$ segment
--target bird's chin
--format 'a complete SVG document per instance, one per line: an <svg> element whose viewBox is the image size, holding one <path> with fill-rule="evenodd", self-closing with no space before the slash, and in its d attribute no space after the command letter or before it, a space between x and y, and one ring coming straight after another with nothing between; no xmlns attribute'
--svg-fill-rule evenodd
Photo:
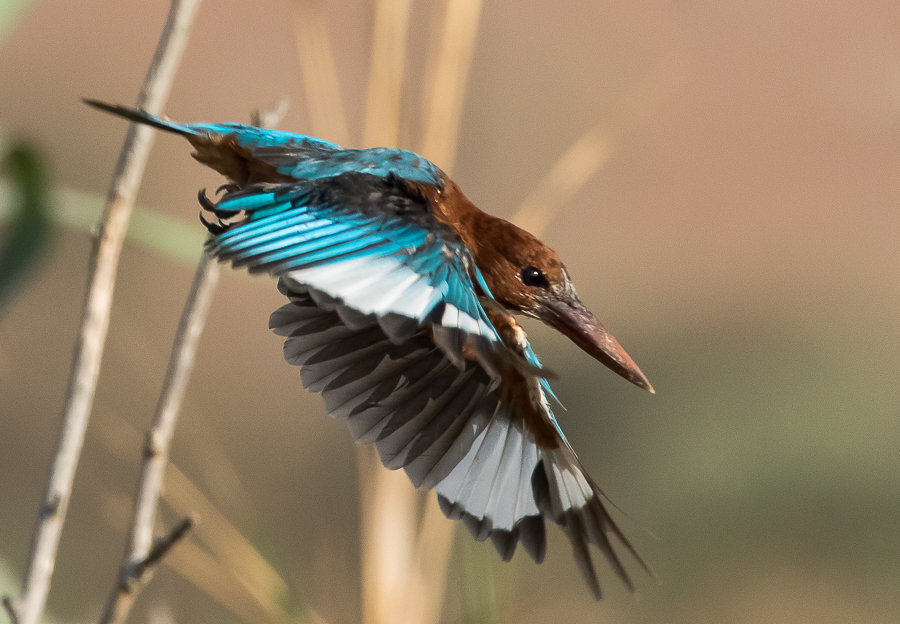
<svg viewBox="0 0 900 624"><path fill-rule="evenodd" d="M654 391L650 383L637 365L618 342L578 299L573 302L554 301L542 304L541 309L535 316L568 337L577 345L590 355L618 374L634 384L652 393Z"/></svg>

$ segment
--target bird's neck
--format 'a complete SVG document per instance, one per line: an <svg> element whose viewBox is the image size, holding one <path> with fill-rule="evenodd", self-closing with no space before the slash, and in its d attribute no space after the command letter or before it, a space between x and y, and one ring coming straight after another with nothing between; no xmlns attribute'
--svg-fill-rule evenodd
<svg viewBox="0 0 900 624"><path fill-rule="evenodd" d="M447 179L443 186L433 199L434 212L437 219L451 227L462 239L465 246L475 254L477 260L479 246L479 230L485 225L487 220L496 219L484 213L469 200L452 180Z"/></svg>
<svg viewBox="0 0 900 624"><path fill-rule="evenodd" d="M434 213L438 219L452 228L460 237L463 243L473 254L475 262L498 301L511 312L520 312L519 308L502 296L517 286L510 282L509 276L514 274L503 251L504 246L512 233L516 234L520 229L503 219L487 214L468 200L455 183L447 179L442 189L433 199Z"/></svg>

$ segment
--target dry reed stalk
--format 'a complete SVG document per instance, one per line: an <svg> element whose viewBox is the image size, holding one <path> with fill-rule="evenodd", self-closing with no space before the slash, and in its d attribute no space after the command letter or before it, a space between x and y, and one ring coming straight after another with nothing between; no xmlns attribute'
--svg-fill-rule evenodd
<svg viewBox="0 0 900 624"><path fill-rule="evenodd" d="M687 61L683 54L671 53L664 56L638 81L623 93L616 103L609 119L600 122L588 131L568 148L522 203L511 220L536 236L540 237L561 208L611 159L619 148L625 135L638 129L647 122L653 111L674 92L676 86L683 76Z"/></svg>
<svg viewBox="0 0 900 624"><path fill-rule="evenodd" d="M22 595L15 605L10 604L9 610L16 613L19 624L36 624L41 617L49 589L57 551L96 388L109 319L119 257L128 223L152 143L153 133L149 127L132 124L126 137L109 190L101 229L91 254L89 280L79 336L75 349L65 404L61 434L47 489L40 509ZM137 102L138 106L154 114L161 113L183 53L199 0L173 0L161 37Z"/></svg>
<svg viewBox="0 0 900 624"><path fill-rule="evenodd" d="M434 162L445 171L451 171L455 159L461 115L481 10L482 0L446 0L439 40L429 53L426 94L423 104L423 139L419 150L422 155Z"/></svg>
<svg viewBox="0 0 900 624"><path fill-rule="evenodd" d="M397 620L403 615L413 558L417 500L404 475L382 469L374 449L359 449L358 460L361 505L363 622L371 624ZM405 60L410 0L380 0L375 3L373 45L364 130L364 145L396 146L398 138L401 92ZM323 4L318 0L295 0L295 30L314 133L341 142L347 128L337 86L337 77L328 41ZM455 115L436 115L429 119L430 124L452 121ZM442 46L444 66L451 69L448 41ZM451 0L446 7L448 15L460 15ZM445 38L451 37L453 28L445 29ZM433 144L440 145L443 136L434 138ZM443 92L434 95L441 98Z"/></svg>
<svg viewBox="0 0 900 624"><path fill-rule="evenodd" d="M434 161L449 174L454 164L463 102L480 18L481 0L447 0L440 29L440 37L432 41L428 65L428 85L423 96L423 134L420 153ZM436 624L440 619L446 586L446 573L457 524L446 519L438 506L436 496L430 494L425 497L424 515L415 546L405 608L399 615L409 624Z"/></svg>
<svg viewBox="0 0 900 624"><path fill-rule="evenodd" d="M409 624L436 624L440 621L446 584L447 565L456 530L456 523L446 518L439 506L435 495L427 494L425 502L421 526L415 545L412 571L410 575L403 621Z"/></svg>
<svg viewBox="0 0 900 624"><path fill-rule="evenodd" d="M166 465L164 481L166 485L160 497L179 515L195 515L203 520L192 534L209 549L204 550L194 543L186 543L163 562L241 619L286 622L292 619L283 608L290 600L289 587L279 574L239 531L177 466L171 462ZM114 432L101 438L105 447L120 458L129 459L134 444L140 440L140 433L122 418L115 418L107 422L103 430ZM127 530L127 511L118 511L128 504L110 494L104 506L106 520L112 527ZM318 622L323 620L309 609L308 620Z"/></svg>
<svg viewBox="0 0 900 624"><path fill-rule="evenodd" d="M408 597L409 579L415 536L417 494L402 471L389 471L382 466L374 447L366 446L359 449L357 453L361 504L362 614L363 624L385 624L398 622Z"/></svg>
<svg viewBox="0 0 900 624"><path fill-rule="evenodd" d="M301 68L304 88L306 93L313 134L317 136L343 145L347 144L349 137L346 115L341 96L335 63L330 41L324 0L293 0L292 5L296 47Z"/></svg>
<svg viewBox="0 0 900 624"><path fill-rule="evenodd" d="M219 262L204 252L195 273L174 340L169 362L152 425L145 439L144 451L127 542L117 579L100 620L100 624L122 624L127 617L140 590L150 578L155 567L148 565L160 542L153 544L153 529L172 439L195 360L197 346L206 321L220 273ZM282 101L275 110L266 112L258 110L252 114L253 124L272 127L280 121L287 109L287 101ZM156 564L164 552L154 558Z"/></svg>
<svg viewBox="0 0 900 624"><path fill-rule="evenodd" d="M157 507L175 427L195 359L196 349L206 320L220 272L217 262L204 253L196 271L175 338L168 367L151 429L146 437L141 468L126 548L121 562L117 581L109 597L106 608L100 622L104 624L124 622L140 589L150 579L146 572L153 572L143 565L151 548Z"/></svg>
<svg viewBox="0 0 900 624"><path fill-rule="evenodd" d="M396 622L406 600L413 554L418 498L403 472L384 470L374 448L359 448L357 455L361 506L362 616L363 624L386 624ZM364 146L397 147L401 111L400 107L410 10L410 0L376 0L374 7L373 45L367 95L364 130Z"/></svg>
<svg viewBox="0 0 900 624"><path fill-rule="evenodd" d="M403 80L411 4L411 0L380 0L375 2L374 13L372 61L368 85L364 124L363 147L397 147L398 142L401 104L401 91Z"/></svg>
<svg viewBox="0 0 900 624"><path fill-rule="evenodd" d="M447 562L455 526L444 518L433 497L428 497L424 523L416 539L417 497L403 474L382 469L375 449L360 449L358 456L361 509L363 587L363 621L369 624L402 621L424 622L437 621L442 606ZM446 0L439 41L432 46L429 87L423 103L423 139L421 152L449 171L455 157L459 123L481 6L481 0ZM375 5L372 61L370 71L364 132L364 146L397 146L410 5L409 0L377 0ZM326 118L329 109L343 112L343 108L331 106L321 93L336 90L337 82L329 47L321 44L314 48L309 29L317 29L316 37L327 37L321 3L295 0L298 45L315 133L333 138L336 133L315 122Z"/></svg>

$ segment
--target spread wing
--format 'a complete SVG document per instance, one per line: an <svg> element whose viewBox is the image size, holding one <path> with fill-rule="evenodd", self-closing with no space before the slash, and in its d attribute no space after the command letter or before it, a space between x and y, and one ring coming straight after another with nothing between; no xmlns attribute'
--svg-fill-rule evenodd
<svg viewBox="0 0 900 624"><path fill-rule="evenodd" d="M408 190L400 178L344 173L337 177L280 184L258 183L225 194L217 205L206 204L225 229L208 243L208 250L222 260L229 260L235 266L282 276L292 284L309 286L311 295L318 304L332 307L348 328L364 327L373 318L392 343L403 343L424 326L430 327L440 348L458 367L463 365L463 350L470 347L490 371L496 358L488 354L502 354L500 339L478 298L490 295L470 253L455 233L431 214L425 199Z"/></svg>
<svg viewBox="0 0 900 624"><path fill-rule="evenodd" d="M154 117L143 111L86 99L87 104L140 123L185 136L196 149L195 158L231 179L228 191L215 205L201 193L201 203L214 218L206 223L215 236L206 248L221 260L230 260L235 267L246 266L252 272L264 271L310 287L310 293L319 304L333 306L343 323L353 329L373 316L387 337L396 344L404 342L423 326L431 327L437 346L458 366L463 366L463 350L474 352L484 367L493 373L494 362L505 357L497 334L478 297L492 298L471 254L454 231L432 214L426 192L439 193L444 182L443 173L429 161L409 151L388 149L352 150L313 137L237 124L178 123Z"/></svg>
<svg viewBox="0 0 900 624"><path fill-rule="evenodd" d="M291 301L271 315L270 327L285 338L284 353L287 362L300 366L303 386L322 394L329 414L346 421L357 443L374 443L386 467L405 470L416 487L435 489L442 509L449 518L462 519L476 540L490 539L505 562L511 559L519 542L536 562L542 561L546 549L545 518L559 524L570 539L580 569L595 597L600 598L600 587L589 550L591 544L599 548L628 587L633 586L609 539L613 535L643 566L644 564L603 506L601 490L586 473L560 431L546 399L542 379L519 369L502 369L499 383L480 364L467 359L463 368L454 365L436 345L426 327L401 344L391 341L374 318L348 326L333 304L318 302L314 291L284 275L279 281L279 288ZM517 340L501 329L505 347L538 365L522 332Z"/></svg>

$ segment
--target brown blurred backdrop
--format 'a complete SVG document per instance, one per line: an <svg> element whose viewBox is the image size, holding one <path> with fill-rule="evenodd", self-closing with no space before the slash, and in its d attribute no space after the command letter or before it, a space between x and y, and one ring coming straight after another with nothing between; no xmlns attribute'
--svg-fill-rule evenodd
<svg viewBox="0 0 900 624"><path fill-rule="evenodd" d="M601 563L606 599L596 605L583 585L564 537L552 526L548 561L537 567L521 553L508 565L460 530L449 576L445 622L467 621L465 581L473 559L493 585L494 617L504 622L897 622L900 617L900 332L897 315L900 304L900 6L895 2L672 1L484 0L463 111L454 176L471 199L489 212L510 218L567 148L601 121L613 129L615 151L608 163L553 215L542 237L565 259L583 300L604 320L653 382L657 395L641 393L595 363L562 337L531 322L527 325L538 355L561 376L553 387L568 410L558 415L576 451L605 491L628 515L616 516L663 582L659 587L632 565L641 598L636 602ZM354 447L343 425L326 418L319 399L301 390L298 373L281 359L281 340L267 330L267 315L282 302L270 279L224 272L173 449L173 460L280 571L297 597L333 624L360 618L358 510ZM95 620L115 573L123 542L122 523L136 475L141 431L148 425L194 265L131 241L124 250L100 384L51 593L50 612L61 621ZM162 1L36 0L0 38L0 128L5 136L29 136L47 152L57 188L104 196L126 124L82 106L80 96L133 104L169 6ZM58 226L51 251L0 317L0 562L10 576L4 590L16 593L56 437L85 283L90 237L84 228ZM311 133L288 1L205 0L166 110L183 121L247 121L251 110L286 97L293 103L281 128ZM202 236L195 193L220 181L191 159L182 140L160 136L138 202L141 208L182 222ZM325 3L353 147L360 146L373 23L370 3L335 0ZM165 567L140 599L133 622L166 603L178 622L238 622L237 617ZM438 3L413 3L400 140L416 145L425 52Z"/></svg>

